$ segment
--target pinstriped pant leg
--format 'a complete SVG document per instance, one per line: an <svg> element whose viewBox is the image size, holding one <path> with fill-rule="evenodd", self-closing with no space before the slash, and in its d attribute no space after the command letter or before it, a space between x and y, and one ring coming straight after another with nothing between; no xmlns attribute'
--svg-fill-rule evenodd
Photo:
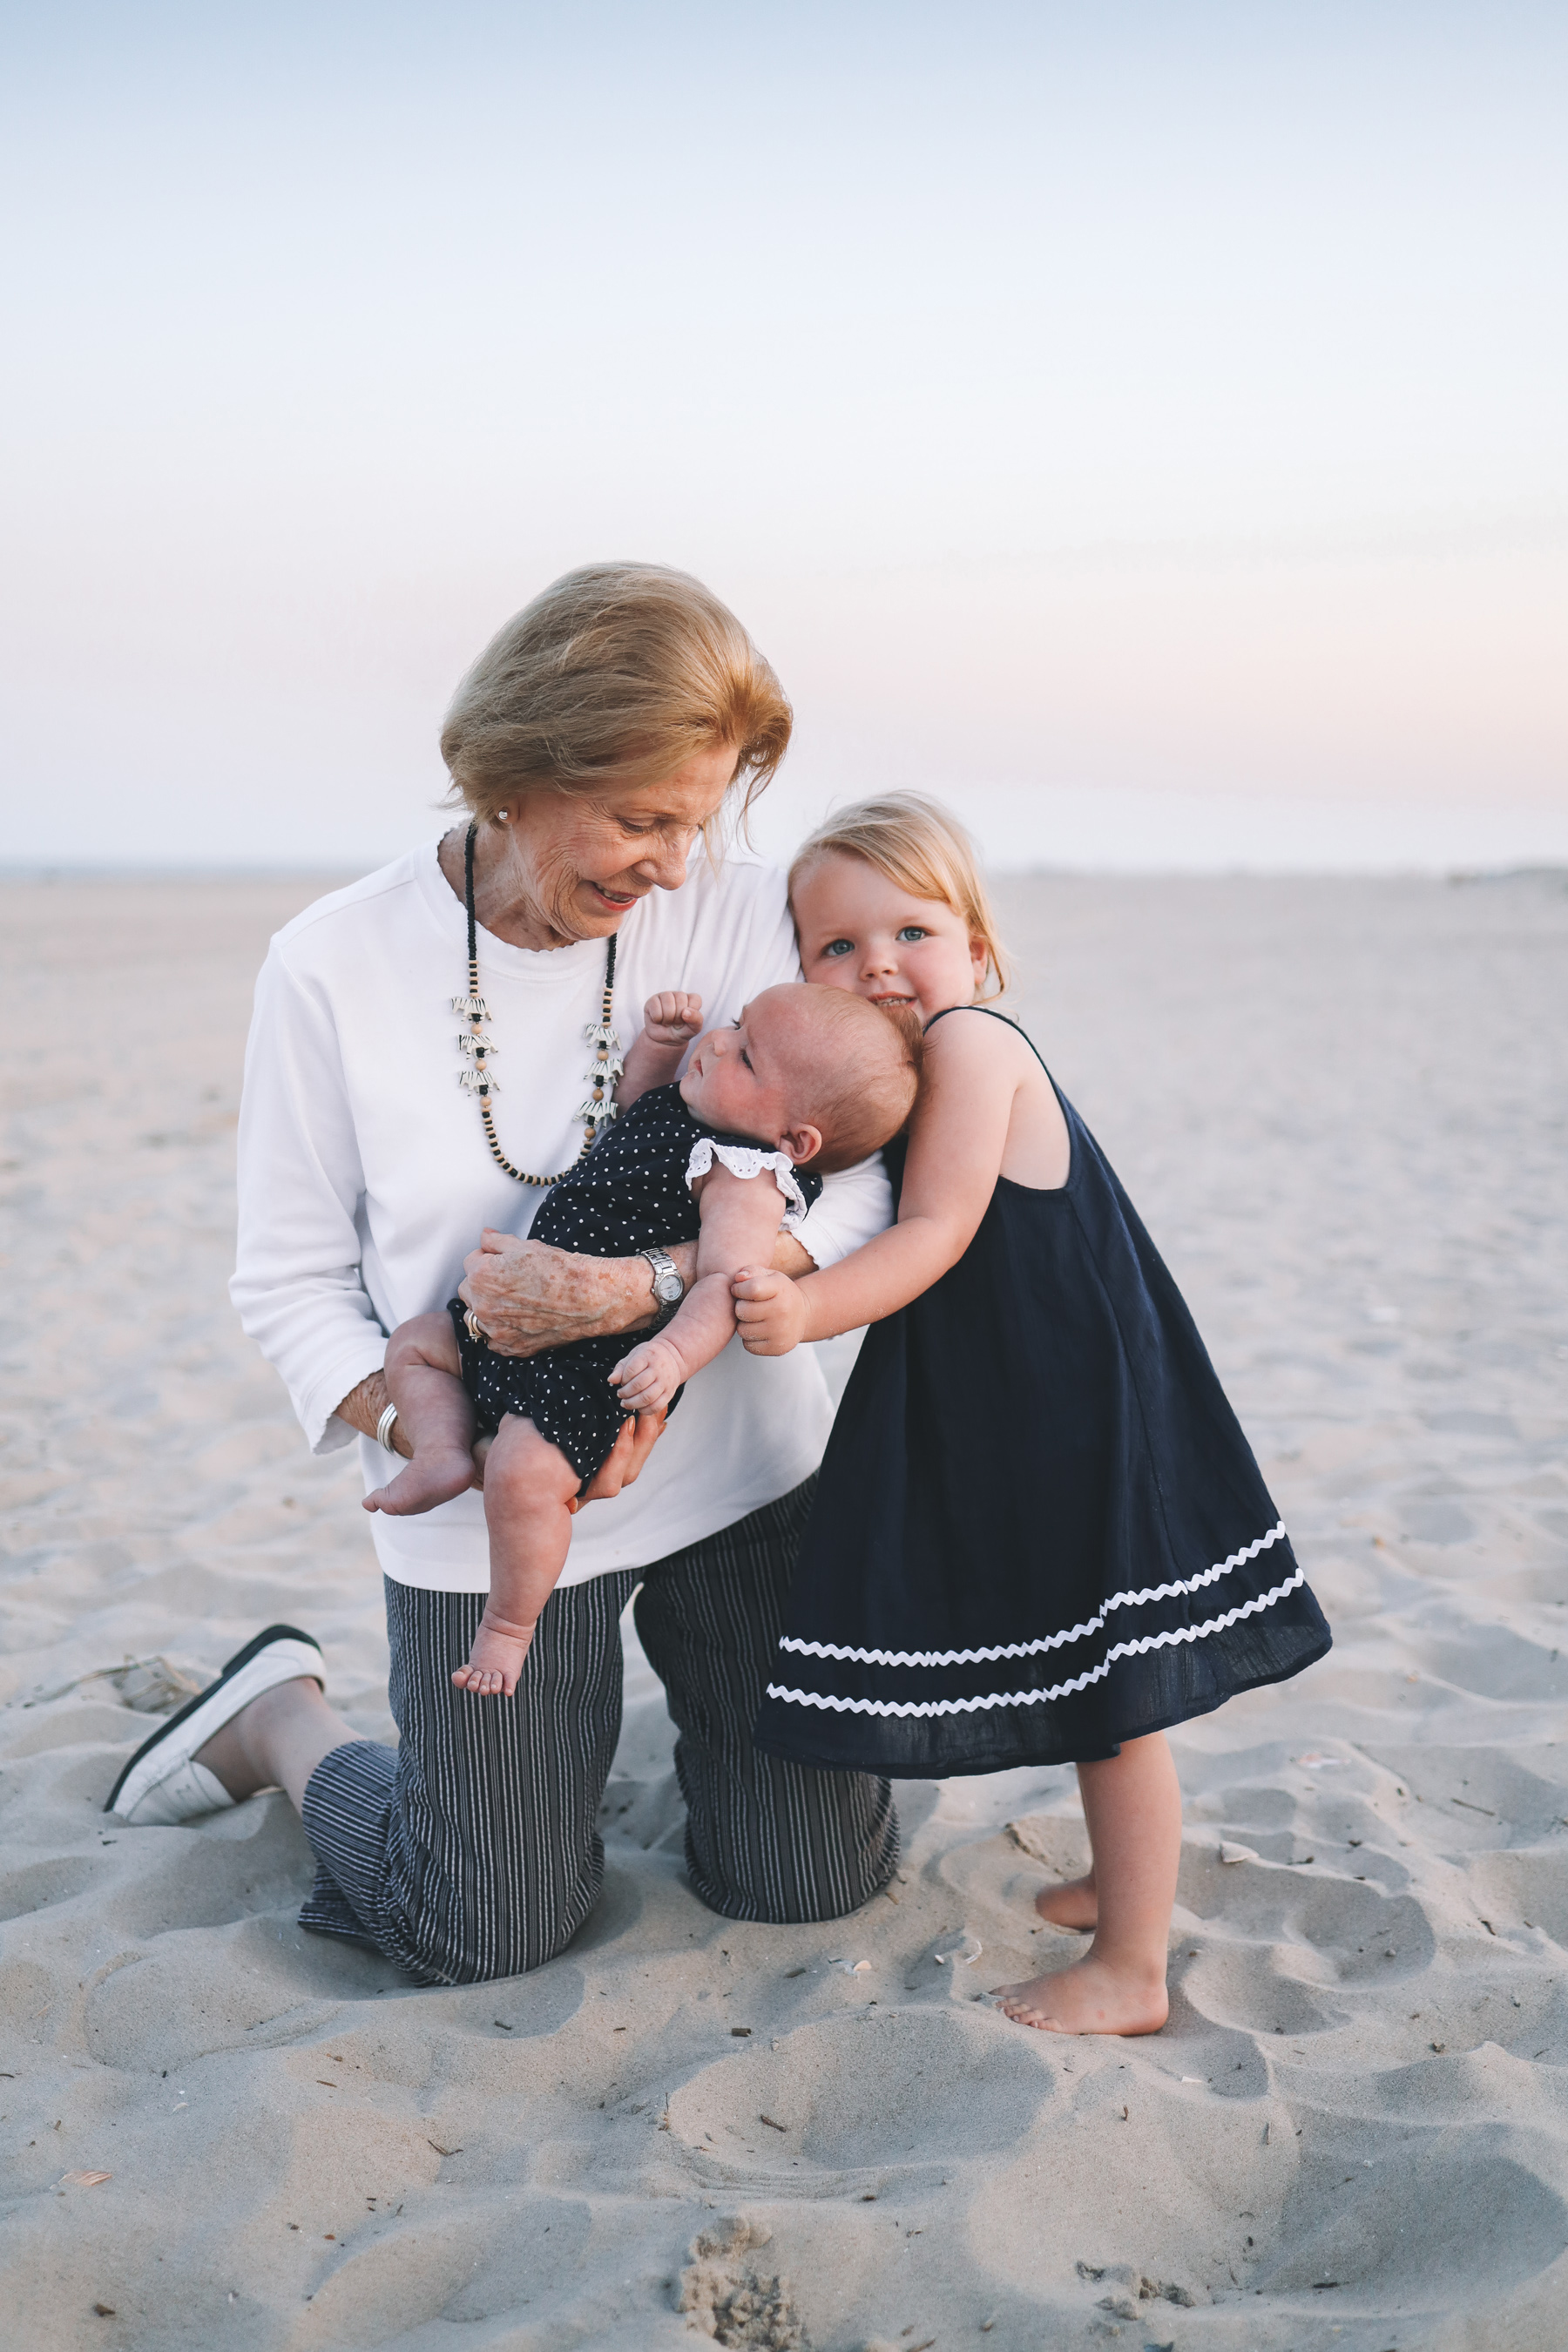
<svg viewBox="0 0 1568 2352"><path fill-rule="evenodd" d="M301 1924L364 1939L422 1982L478 1982L523 1973L557 1955L584 1923L602 1890L604 1858L597 1817L621 1726L620 1612L637 1578L621 1572L555 1591L542 1613L513 1698L475 1698L452 1687L450 1674L466 1660L485 1603L483 1594L435 1592L384 1580L391 1660L388 1699L401 1736L396 1751L363 1740L333 1750L310 1777L302 1814L321 1870Z"/></svg>
<svg viewBox="0 0 1568 2352"><path fill-rule="evenodd" d="M688 1808L687 1860L692 1887L708 1906L726 1916L783 1923L830 1918L856 1910L889 1883L899 1856L899 1835L889 1780L863 1773L818 1771L760 1753L752 1743L752 1728L775 1661L784 1612L816 1478L741 1522L646 1570L634 1615L649 1662L664 1683L677 1731L676 1767Z"/></svg>

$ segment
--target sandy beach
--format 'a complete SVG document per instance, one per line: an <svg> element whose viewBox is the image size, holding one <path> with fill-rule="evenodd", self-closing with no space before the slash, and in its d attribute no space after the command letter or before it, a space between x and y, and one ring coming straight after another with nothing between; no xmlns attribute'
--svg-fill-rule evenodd
<svg viewBox="0 0 1568 2352"><path fill-rule="evenodd" d="M165 1703L273 1617L321 1639L335 1701L365 1735L387 1736L381 1593L351 1454L310 1461L279 1385L230 1312L233 1135L250 989L268 933L324 886L296 881L9 883L0 888L5 1607L0 1689L0 2221L8 2343L22 2352L131 2347L669 2352L706 2342L838 2352L1170 2347L1197 2352L1550 2352L1568 2340L1568 1262L1564 1216L1568 878L1549 873L1487 882L1013 879L999 893L1023 977L1012 1003L1106 1148L1186 1292L1336 1634L1327 1662L1173 1736L1187 1804L1168 2028L1136 2043L1032 2035L987 2006L989 1988L1070 1958L1077 1939L1034 1923L1033 1889L1084 1863L1083 1820L1068 1770L900 1786L906 1856L892 1893L844 1922L802 1929L734 1926L688 1892L662 1693L630 1645L626 1727L605 1804L606 1893L574 1947L533 1977L466 1990L416 1990L372 1954L295 1926L310 1860L298 1820L276 1793L187 1829L126 1831L100 1810L119 1766Z"/></svg>

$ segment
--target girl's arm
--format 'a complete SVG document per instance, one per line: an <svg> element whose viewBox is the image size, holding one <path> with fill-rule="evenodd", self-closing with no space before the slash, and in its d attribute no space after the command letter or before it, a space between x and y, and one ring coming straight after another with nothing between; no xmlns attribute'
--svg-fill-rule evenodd
<svg viewBox="0 0 1568 2352"><path fill-rule="evenodd" d="M701 1222L697 1251L697 1278L672 1320L660 1334L633 1349L608 1375L626 1410L647 1414L668 1403L678 1386L721 1351L737 1328L732 1284L741 1267L771 1257L778 1233L783 1205L780 1189L770 1171L743 1179L718 1161L696 1186Z"/></svg>
<svg viewBox="0 0 1568 2352"><path fill-rule="evenodd" d="M768 1272L745 1269L735 1289L737 1318L748 1352L783 1354L803 1340L823 1339L885 1318L924 1292L964 1254L984 1214L1001 1170L1016 1096L1029 1073L1028 1048L1014 1031L993 1020L944 1019L928 1036L921 1093L915 1113L897 1223L838 1264L788 1284Z"/></svg>

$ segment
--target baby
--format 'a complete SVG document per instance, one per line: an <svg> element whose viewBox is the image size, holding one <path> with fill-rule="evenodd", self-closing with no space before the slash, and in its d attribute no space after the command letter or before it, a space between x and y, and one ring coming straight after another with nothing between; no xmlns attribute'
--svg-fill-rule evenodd
<svg viewBox="0 0 1568 2352"><path fill-rule="evenodd" d="M512 1695L539 1616L567 1559L574 1500L607 1457L626 1415L674 1406L685 1381L721 1352L736 1328L731 1281L742 1268L769 1265L779 1228L797 1225L821 1191L821 1175L851 1166L879 1149L904 1126L916 1095L920 1027L906 1007L888 1011L848 991L795 982L770 988L747 1005L736 1024L700 1037L683 1079L669 1082L700 1024L700 998L675 991L650 998L619 1087L621 1115L588 1154L549 1192L530 1236L571 1251L613 1257L674 1242L698 1242L697 1279L668 1325L626 1352L623 1337L590 1338L525 1358L498 1356L468 1326L461 1302L403 1323L390 1339L384 1370L391 1396L416 1450L406 1469L364 1499L366 1509L421 1513L470 1486L475 1428L494 1433L482 1488L490 1543L490 1592L469 1658L452 1681L473 1695Z"/></svg>

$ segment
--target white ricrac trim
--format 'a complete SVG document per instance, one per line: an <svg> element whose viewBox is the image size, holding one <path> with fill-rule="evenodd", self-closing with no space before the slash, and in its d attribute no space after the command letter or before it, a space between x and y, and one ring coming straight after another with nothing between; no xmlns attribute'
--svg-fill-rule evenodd
<svg viewBox="0 0 1568 2352"><path fill-rule="evenodd" d="M1170 1630L1111 1646L1099 1665L1054 1687L946 1700L897 1702L847 1697L807 1692L769 1684L768 1697L832 1711L903 1717L926 1717L1044 1703L1079 1693L1104 1676L1116 1660L1181 1642L1191 1642L1208 1636L1268 1607L1304 1581L1304 1571L1299 1567L1294 1575L1269 1591L1202 1625Z"/></svg>
<svg viewBox="0 0 1568 2352"><path fill-rule="evenodd" d="M1217 1564L1190 1579L1111 1596L1099 1615L1070 1628L1028 1643L941 1652L897 1652L807 1641L790 1636L781 1637L779 1648L797 1654L889 1666L926 1668L1037 1655L1081 1639L1102 1629L1113 1610L1191 1594L1247 1562L1286 1537L1282 1519L1266 1534Z"/></svg>
<svg viewBox="0 0 1568 2352"><path fill-rule="evenodd" d="M750 1181L765 1171L773 1173L785 1202L782 1222L785 1229L796 1229L808 1214L808 1205L795 1174L794 1164L784 1151L720 1142L703 1136L692 1146L685 1179L689 1186L710 1171L715 1158L735 1176Z"/></svg>

